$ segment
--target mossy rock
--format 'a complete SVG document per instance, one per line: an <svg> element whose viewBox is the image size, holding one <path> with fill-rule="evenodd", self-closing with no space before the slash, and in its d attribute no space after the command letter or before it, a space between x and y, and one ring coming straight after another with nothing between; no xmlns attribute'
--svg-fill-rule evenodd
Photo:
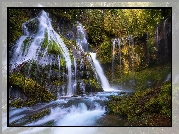
<svg viewBox="0 0 179 134"><path fill-rule="evenodd" d="M36 34L38 32L39 28L39 23L40 23L38 19L36 18L34 19L33 19L29 21L25 22L27 23L25 24L28 30L31 34Z"/></svg>
<svg viewBox="0 0 179 134"><path fill-rule="evenodd" d="M33 80L29 78L24 77L22 74L16 73L14 73L10 75L10 80L9 78L10 85L11 85L18 88L22 90L24 94L27 98L28 99L24 102L23 103L19 100L15 100L11 102L10 106L18 107L23 106L29 106L34 104L38 102L50 102L51 100L55 100L56 98L56 96L51 93L45 88L41 86L36 82Z"/></svg>

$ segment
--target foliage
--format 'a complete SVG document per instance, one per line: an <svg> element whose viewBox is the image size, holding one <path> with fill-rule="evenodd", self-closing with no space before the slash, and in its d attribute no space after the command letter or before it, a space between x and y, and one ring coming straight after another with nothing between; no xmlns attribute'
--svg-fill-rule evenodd
<svg viewBox="0 0 179 134"><path fill-rule="evenodd" d="M117 84L122 83L120 84L128 83L126 84L130 85L129 81L131 80L135 80L135 84L131 87L135 90L143 90L143 89L152 87L159 83L162 83L166 77L171 71L171 69L170 64L172 63L168 63L164 65L160 65L152 67L148 67L142 70L138 71L125 72L121 73L120 70L120 66L118 65L116 66L115 71L113 82L113 84ZM112 80L110 79L112 78L111 73L112 75L111 70L106 70L105 73L111 83ZM116 77L118 76L123 76L121 77Z"/></svg>
<svg viewBox="0 0 179 134"><path fill-rule="evenodd" d="M111 43L108 39L107 41L105 41L102 43L101 44L99 47L99 49L97 51L97 58L99 59L100 63L102 63L111 62L112 60L112 53L111 55L112 51L108 51L111 50Z"/></svg>
<svg viewBox="0 0 179 134"><path fill-rule="evenodd" d="M142 126L147 125L153 125L155 124L150 124L149 119L147 121L147 116L155 114L157 114L161 116L165 116L166 118L170 118L171 116L171 83L169 82L164 82L166 83L162 83L162 85L154 88L152 89L146 89L145 91L135 92L133 95L129 96L112 96L110 101L107 102L107 107L110 113L112 113L125 117L130 121L132 121L136 122L137 119L138 124L140 122Z"/></svg>
<svg viewBox="0 0 179 134"><path fill-rule="evenodd" d="M9 47L11 47L15 42L22 34L22 24L29 19L31 15L28 9L9 9L8 14L9 12L8 16L9 15L8 17L9 21L8 28L9 26L9 36L8 34L9 42Z"/></svg>

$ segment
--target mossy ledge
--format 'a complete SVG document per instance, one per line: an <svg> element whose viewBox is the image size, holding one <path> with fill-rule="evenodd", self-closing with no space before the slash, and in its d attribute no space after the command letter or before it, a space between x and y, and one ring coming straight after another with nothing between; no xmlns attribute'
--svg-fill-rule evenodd
<svg viewBox="0 0 179 134"><path fill-rule="evenodd" d="M56 96L51 93L45 88L41 86L36 82L33 80L29 78L24 77L22 74L18 73L14 73L10 75L10 86L15 87L21 89L24 94L27 98L25 101L23 101L19 99L13 100L10 104L11 107L17 107L30 106L36 103L41 102L49 102L56 99Z"/></svg>

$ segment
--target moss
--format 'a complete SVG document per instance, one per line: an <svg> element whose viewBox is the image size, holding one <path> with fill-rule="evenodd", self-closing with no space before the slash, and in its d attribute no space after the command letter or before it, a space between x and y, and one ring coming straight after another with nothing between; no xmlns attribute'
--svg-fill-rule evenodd
<svg viewBox="0 0 179 134"><path fill-rule="evenodd" d="M171 116L171 83L169 82L165 82L160 85L162 86L158 86L152 89L148 89L144 91L139 91L130 96L112 96L110 100L111 101L106 102L107 107L110 113L116 114L126 118L131 122L138 120L139 122L143 122L142 125L146 125L150 125L149 120L149 118L145 124L144 121L148 116L153 116L154 114L159 116L162 117L170 118Z"/></svg>
<svg viewBox="0 0 179 134"><path fill-rule="evenodd" d="M23 101L22 101L18 99L14 100L8 105L11 107L13 107L20 108L24 106Z"/></svg>
<svg viewBox="0 0 179 134"><path fill-rule="evenodd" d="M69 40L65 38L65 37L60 34L59 35L60 37L69 50L71 49L69 48L78 47L76 44L75 40Z"/></svg>
<svg viewBox="0 0 179 134"><path fill-rule="evenodd" d="M41 49L43 49L43 50L47 48L48 44L48 34L46 30L45 32L45 37L41 44Z"/></svg>
<svg viewBox="0 0 179 134"><path fill-rule="evenodd" d="M55 96L48 91L48 90L41 86L36 82L33 80L29 78L24 77L22 74L17 73L13 73L10 77L9 82L10 80L10 85L11 85L18 88L22 90L27 98L26 102L23 102L23 103L18 100L12 101L10 105L13 106L17 107L20 106L26 106L24 105L28 106L32 105L40 101L44 102L48 102L52 100L56 99L56 96Z"/></svg>
<svg viewBox="0 0 179 134"><path fill-rule="evenodd" d="M32 44L33 38L29 37L28 37L23 41L24 46L23 49L23 55L24 53L29 46L31 42Z"/></svg>
<svg viewBox="0 0 179 134"><path fill-rule="evenodd" d="M60 58L60 66L65 67L66 63L65 59L64 58Z"/></svg>
<svg viewBox="0 0 179 134"><path fill-rule="evenodd" d="M65 82L61 81L56 80L52 83L57 86L62 86L64 83Z"/></svg>
<svg viewBox="0 0 179 134"><path fill-rule="evenodd" d="M63 55L62 54L61 50L59 46L56 42L52 40L52 41L49 42L47 53L48 51L48 54Z"/></svg>

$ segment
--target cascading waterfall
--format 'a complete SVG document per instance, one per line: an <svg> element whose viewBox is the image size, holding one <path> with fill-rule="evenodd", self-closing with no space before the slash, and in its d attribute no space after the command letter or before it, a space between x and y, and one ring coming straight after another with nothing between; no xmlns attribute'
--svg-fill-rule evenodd
<svg viewBox="0 0 179 134"><path fill-rule="evenodd" d="M78 27L77 25L77 34L76 43L79 47L80 48L86 52L87 50L88 52L88 42L87 42L85 29L84 29L82 24L78 22L77 23Z"/></svg>
<svg viewBox="0 0 179 134"><path fill-rule="evenodd" d="M118 43L119 51L120 65L120 73L121 85L122 83L122 73L121 60L122 59L121 54L121 50L120 46L121 48L120 44L121 42L119 38L117 39Z"/></svg>
<svg viewBox="0 0 179 134"><path fill-rule="evenodd" d="M120 78L122 79L121 65L121 50L120 46L121 48L120 44L121 42L119 38L116 38L112 40L112 49L113 47L112 52L112 82L114 78L114 62L115 56L117 53L116 48L118 48L119 59L120 69Z"/></svg>
<svg viewBox="0 0 179 134"><path fill-rule="evenodd" d="M114 60L115 52L115 48L116 40L114 38L112 46L112 82L113 84L114 74Z"/></svg>
<svg viewBox="0 0 179 134"><path fill-rule="evenodd" d="M108 100L108 97L112 95L121 95L119 91L111 88L109 83L105 75L99 62L96 58L96 53L90 53L90 55L85 51L88 51L88 44L85 31L82 25L78 22L77 31L77 37L76 41L78 48L74 46L75 52L78 54L71 56L67 47L60 36L56 33L52 27L51 22L46 12L42 11L40 15L37 17L28 21L23 24L23 30L24 35L18 40L14 46L15 50L12 56L11 62L12 66L11 70L16 69L16 66L23 64L25 62L30 63L28 70L29 72L34 65L36 66L35 75L36 79L40 79L40 82L43 83L45 78L41 79L45 73L50 80L54 78L54 74L57 74L56 80L63 83L59 86L55 87L59 92L57 93L59 100L54 100L48 103L40 103L35 104L29 108L23 108L15 109L11 107L10 112L10 117L9 122L13 124L18 125L18 123L23 124L23 126L44 126L48 124L51 126L99 126L104 124L99 119L105 115L105 106L103 101ZM108 92L101 92L85 94L86 87L85 82L83 79L78 80L80 72L84 78L84 71L87 79L92 77L96 75L96 79L98 80L98 75L102 85L103 91L110 91ZM27 116L29 117L37 112L37 113L47 109L51 111L49 114L43 117L36 120L31 121L27 121ZM61 51L61 54L49 54L50 43L58 45ZM84 94L80 96L76 96L68 97L76 93L77 85ZM33 31L29 27L31 21L37 23L35 26L37 30ZM41 70L44 67L49 66L48 70L39 76L38 74ZM94 73L90 74L89 66L84 63L88 61ZM118 38L116 41L120 53L120 41ZM47 41L47 46L44 48L43 44L46 39ZM96 85L100 83L96 83L95 79L88 79L93 81ZM121 56L120 58L120 66L121 64ZM111 91L118 91L116 92L109 92ZM53 88L53 84L52 86L49 88ZM67 83L65 81L67 78ZM55 69L52 68L55 66ZM36 64L32 64L35 62ZM64 64L63 59L65 62Z"/></svg>
<svg viewBox="0 0 179 134"><path fill-rule="evenodd" d="M48 55L47 49L49 46L44 50L44 57L42 57L39 61L38 59L39 51L41 48L40 44L44 41L46 33L48 36L48 43L53 42L53 41L56 42L61 50L63 57L64 58L66 62L66 66L68 70L68 80L67 91L67 95L72 95L71 78L72 71L71 70L71 61L68 49L61 38L60 37L55 31L52 27L51 22L46 12L44 11L43 10L39 16L39 17L32 19L23 24L23 30L25 35L21 36L20 38L15 45L17 48L14 53L12 57L13 57L10 63L12 65L18 64L17 65L17 66L23 63L27 61L33 60L36 61L38 60L39 64L41 63L42 65L46 63L47 64L51 64L52 62L52 58L49 56ZM34 22L39 23L38 28L36 23L35 27L36 26L37 33L34 33L34 31L30 31L27 26L30 22ZM24 45L24 41L28 38L29 38L33 40L30 44L26 44L31 46L26 46L29 48L26 48L24 53L23 54ZM12 66L11 70L13 70L16 66Z"/></svg>
<svg viewBox="0 0 179 134"><path fill-rule="evenodd" d="M129 35L128 37L129 45L131 49L130 48L130 52L131 56L130 54L131 63L128 63L131 65L131 69L133 73L133 79L135 77L134 72L134 40L132 35ZM130 85L132 90L132 87L135 83L134 79L132 80L130 80Z"/></svg>
<svg viewBox="0 0 179 134"><path fill-rule="evenodd" d="M74 73L74 78L73 89L73 93L76 93L77 82L76 78L77 72L77 68L76 59L74 57L74 70L75 68Z"/></svg>
<svg viewBox="0 0 179 134"><path fill-rule="evenodd" d="M22 47L24 40L29 36L21 36L17 42L16 40L15 46L14 44L13 48L17 48L14 52L12 58L14 59L11 59L10 66L10 71L11 73L13 69L23 62L22 54L23 50L22 52L23 47Z"/></svg>
<svg viewBox="0 0 179 134"><path fill-rule="evenodd" d="M101 81L102 85L104 91L113 91L116 90L111 88L109 83L105 75L104 74L103 70L99 62L96 58L96 53L90 53L91 56L93 60L95 68L98 74Z"/></svg>

